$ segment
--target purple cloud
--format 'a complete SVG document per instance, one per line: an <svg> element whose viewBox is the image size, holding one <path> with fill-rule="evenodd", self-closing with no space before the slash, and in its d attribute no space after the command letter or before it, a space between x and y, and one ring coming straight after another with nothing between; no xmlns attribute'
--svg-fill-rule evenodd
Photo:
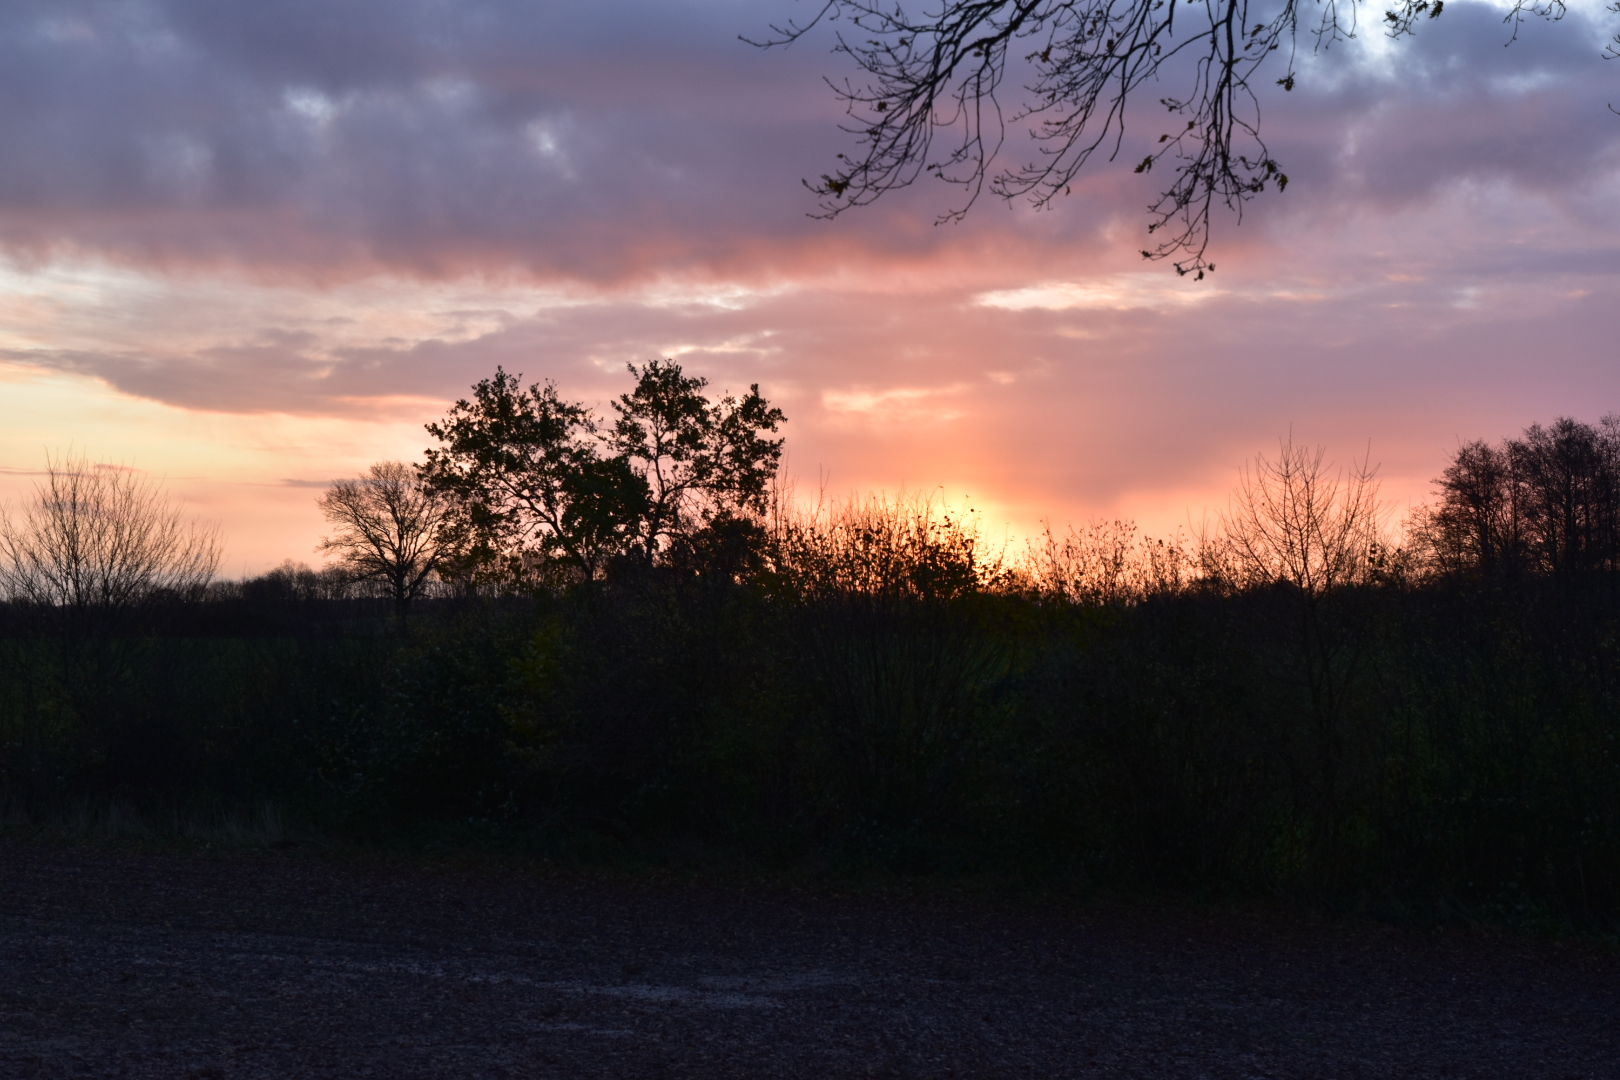
<svg viewBox="0 0 1620 1080"><path fill-rule="evenodd" d="M906 257L1012 235L1020 246L1068 252L1098 249L1110 221L1139 232L1150 184L1102 167L1060 214L1009 216L986 204L964 227L938 230L927 225L954 193L932 184L831 224L806 218L814 203L797 182L827 169L844 142L837 107L819 76L845 74L816 39L767 54L737 41L793 5L635 0L597 5L359 0L237 4L206 0L57 0L10 5L0 21L0 240L36 253L62 246L155 264L226 262L326 276L390 269L434 275L513 266L545 276L610 283L660 273L761 274L858 257ZM1573 12L1561 26L1531 25L1510 50L1496 9L1464 2L1393 51L1393 76L1352 41L1306 59L1300 90L1264 94L1265 134L1296 176L1288 195L1254 207L1262 222L1301 204L1392 204L1426 197L1462 179L1494 178L1535 191L1564 192L1614 168L1620 122L1602 106L1615 85L1587 16ZM1130 137L1151 142L1157 122L1145 113Z"/></svg>

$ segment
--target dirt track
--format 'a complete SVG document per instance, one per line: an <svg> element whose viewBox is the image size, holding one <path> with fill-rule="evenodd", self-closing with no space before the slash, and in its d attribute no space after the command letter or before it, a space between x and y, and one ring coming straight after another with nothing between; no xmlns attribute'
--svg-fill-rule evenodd
<svg viewBox="0 0 1620 1080"><path fill-rule="evenodd" d="M162 856L0 842L0 1077L336 1077L1035 1077L1511 1077L1515 1080L1620 1077L1620 962L1589 947L1503 940L1257 911L1087 909L921 895L841 897L790 891L403 868L355 868L303 855Z"/></svg>

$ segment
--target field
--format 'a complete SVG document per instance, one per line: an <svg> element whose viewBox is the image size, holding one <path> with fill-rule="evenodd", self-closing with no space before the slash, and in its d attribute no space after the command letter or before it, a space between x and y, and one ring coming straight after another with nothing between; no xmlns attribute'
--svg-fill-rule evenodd
<svg viewBox="0 0 1620 1080"><path fill-rule="evenodd" d="M840 887L755 879L704 883L677 875L623 876L482 865L342 859L306 849L229 851L1 842L0 1070L12 1076L161 1078L342 1077L1011 1077L1616 1077L1620 1048L1613 1019L1620 1004L1620 963L1611 952L1472 929L1395 927L1360 918L1328 919L1261 904L1197 904L1164 899L1008 897L955 887Z"/></svg>

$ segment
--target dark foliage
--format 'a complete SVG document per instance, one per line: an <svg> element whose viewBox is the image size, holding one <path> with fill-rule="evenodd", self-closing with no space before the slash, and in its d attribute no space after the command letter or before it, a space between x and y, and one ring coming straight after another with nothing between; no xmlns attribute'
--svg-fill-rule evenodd
<svg viewBox="0 0 1620 1080"><path fill-rule="evenodd" d="M1422 523L1431 559L1379 555L1344 585L1309 595L1285 577L1242 584L1174 569L1179 549L1148 545L1154 563L1132 576L1119 569L1119 539L1060 592L1006 567L960 521L921 505L864 504L800 521L719 514L648 562L625 559L600 577L503 597L445 593L424 598L408 629L393 621L389 597L359 598L296 566L174 606L140 635L109 636L71 653L45 627L50 611L6 608L0 645L0 791L12 813L43 813L79 800L114 798L155 809L272 798L320 827L392 834L470 821L555 848L586 841L628 851L722 850L764 862L810 858L925 872L970 869L1195 888L1261 889L1416 913L1481 912L1511 921L1609 923L1620 919L1620 664L1612 522L1612 427L1559 423L1498 448L1465 445L1439 484L1441 503Z"/></svg>
<svg viewBox="0 0 1620 1080"><path fill-rule="evenodd" d="M501 371L474 386L474 399L458 401L444 422L427 426L441 446L428 450L422 475L427 487L448 501L450 518L440 536L452 574L473 580L522 584L601 579L614 562L630 560L649 565L716 519L762 512L780 461L782 440L768 438L785 419L782 411L767 404L755 385L740 399L728 394L716 402L705 398L706 379L685 375L677 362L656 360L630 370L637 384L612 404L617 418L607 425L583 405L562 401L551 383L522 388L520 379Z"/></svg>
<svg viewBox="0 0 1620 1080"><path fill-rule="evenodd" d="M1430 562L1441 572L1487 582L1534 573L1568 582L1594 575L1620 575L1620 417L1608 416L1595 427L1563 417L1547 428L1534 424L1520 437L1493 446L1479 440L1462 446L1439 482L1441 505L1419 519L1418 537L1427 547Z"/></svg>

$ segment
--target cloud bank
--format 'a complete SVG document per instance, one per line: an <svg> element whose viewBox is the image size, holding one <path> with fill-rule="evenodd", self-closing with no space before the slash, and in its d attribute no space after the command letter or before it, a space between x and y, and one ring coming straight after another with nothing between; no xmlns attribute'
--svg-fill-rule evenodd
<svg viewBox="0 0 1620 1080"><path fill-rule="evenodd" d="M85 379L174 411L324 432L333 476L366 463L366 433L387 430L388 453L498 364L598 402L622 389L624 364L669 355L732 389L756 381L790 413L789 453L805 478L830 470L835 489L951 486L1020 520L1125 511L1169 521L1226 484L1236 463L1286 430L1357 453L1370 437L1396 489L1416 497L1457 438L1494 437L1563 412L1591 417L1620 406L1612 312L1620 309L1620 100L1620 68L1600 57L1615 20L1594 4L1553 25L1526 24L1511 49L1499 6L1458 1L1413 40L1388 44L1368 25L1359 39L1301 55L1297 89L1263 88L1263 136L1293 182L1216 224L1215 277L1195 285L1140 259L1152 180L1101 162L1053 212L983 202L960 227L932 224L956 192L925 184L828 223L798 181L822 173L848 144L824 77L846 75L826 36L767 53L736 40L798 11L792 0L618 0L591 5L484 0L17 0L0 15L0 286L0 363L15 371ZM1163 120L1147 107L1131 116L1121 160L1156 139ZM264 457L257 481L324 476L314 449L290 472ZM29 422L83 440L71 409Z"/></svg>
<svg viewBox="0 0 1620 1080"><path fill-rule="evenodd" d="M834 223L815 221L799 179L825 171L849 141L835 129L840 114L821 76L846 76L825 35L768 53L737 40L801 5L717 0L622 0L590 5L483 0L292 0L269 4L187 0L20 0L0 19L0 238L15 251L46 253L67 247L149 265L229 264L330 278L383 271L439 276L496 270L609 285L663 274L788 275L857 258L927 258L947 247L1053 261L1108 250L1110 229L1139 233L1152 184L1123 170L1099 169L1058 214L1009 213L986 204L963 228L935 229L929 223L953 193L929 184ZM1264 133L1296 180L1288 196L1254 205L1254 217L1287 230L1355 206L1398 207L1433 198L1458 183L1501 183L1556 199L1572 213L1601 213L1579 203L1616 169L1616 123L1603 104L1620 90L1600 58L1601 26L1579 10L1558 26L1528 25L1513 48L1494 7L1461 3L1411 41L1387 46L1372 32L1303 58L1300 90L1263 93ZM1151 142L1161 121L1144 109L1121 156Z"/></svg>

